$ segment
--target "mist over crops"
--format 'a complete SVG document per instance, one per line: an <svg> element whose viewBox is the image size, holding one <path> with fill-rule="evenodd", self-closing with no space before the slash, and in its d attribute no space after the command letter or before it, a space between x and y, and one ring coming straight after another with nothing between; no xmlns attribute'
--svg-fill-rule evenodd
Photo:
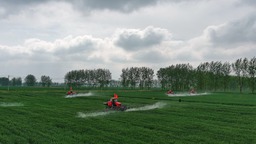
<svg viewBox="0 0 256 144"><path fill-rule="evenodd" d="M24 106L24 104L23 103L13 102L0 102L0 107L15 107Z"/></svg>
<svg viewBox="0 0 256 144"><path fill-rule="evenodd" d="M69 95L66 95L65 98L70 98L81 97L85 97L94 96L93 93L89 92L87 93L81 93Z"/></svg>
<svg viewBox="0 0 256 144"><path fill-rule="evenodd" d="M157 103L150 105L146 105L141 107L135 108L131 108L126 110L126 112L139 111L143 111L155 109L160 108L162 108L167 104L163 102L157 102Z"/></svg>
<svg viewBox="0 0 256 144"><path fill-rule="evenodd" d="M120 112L122 111L118 111L104 110L106 111L98 112L86 112L88 113L83 112L79 112L77 113L77 117L84 118L94 117L101 116L105 116L116 112ZM134 108L130 108L125 111L126 112L140 111L144 111L160 108L162 108L167 104L163 102L158 102L156 103L151 105L147 105L140 107Z"/></svg>
<svg viewBox="0 0 256 144"><path fill-rule="evenodd" d="M177 97L190 96L202 96L211 94L206 92L204 93L196 93L192 94L188 93L184 93L170 94L166 94L170 97Z"/></svg>
<svg viewBox="0 0 256 144"><path fill-rule="evenodd" d="M116 112L114 111L105 111L101 112L93 112L89 113L79 112L77 113L77 117L84 118L92 117L103 116Z"/></svg>

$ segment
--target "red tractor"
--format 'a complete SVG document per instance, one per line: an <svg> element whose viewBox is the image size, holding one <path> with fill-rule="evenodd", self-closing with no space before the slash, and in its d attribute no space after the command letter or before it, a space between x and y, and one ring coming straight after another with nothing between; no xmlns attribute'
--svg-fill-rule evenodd
<svg viewBox="0 0 256 144"><path fill-rule="evenodd" d="M67 93L67 95L72 95L77 94L75 91L74 93L71 86L70 89Z"/></svg>
<svg viewBox="0 0 256 144"><path fill-rule="evenodd" d="M118 95L116 94L114 94L114 98L113 96L109 101L102 103L107 106L106 107L106 108L111 110L115 110L124 111L128 108L127 107L121 104L122 103L117 101L118 97Z"/></svg>
<svg viewBox="0 0 256 144"><path fill-rule="evenodd" d="M173 94L175 93L171 90L167 91L167 94Z"/></svg>

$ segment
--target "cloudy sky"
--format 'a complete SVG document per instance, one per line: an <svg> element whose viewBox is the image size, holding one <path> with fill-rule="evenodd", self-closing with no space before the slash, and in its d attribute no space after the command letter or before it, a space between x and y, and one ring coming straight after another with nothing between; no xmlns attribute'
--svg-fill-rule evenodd
<svg viewBox="0 0 256 144"><path fill-rule="evenodd" d="M54 81L63 82L64 75L71 70L105 68L110 70L112 74L112 78L117 80L120 76L122 68L146 66L154 69L156 73L159 68L179 63L189 63L195 67L202 62L213 61L232 62L237 59L245 57L250 58L256 56L256 0L137 0L0 0L0 29L1 33L0 38L0 77L6 76L25 78L26 75L31 74L35 75L39 81L42 75L50 76Z"/></svg>

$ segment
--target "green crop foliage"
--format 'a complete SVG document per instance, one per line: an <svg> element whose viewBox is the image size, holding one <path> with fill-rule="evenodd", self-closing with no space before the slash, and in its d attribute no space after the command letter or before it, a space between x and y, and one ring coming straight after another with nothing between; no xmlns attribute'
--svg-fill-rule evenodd
<svg viewBox="0 0 256 144"><path fill-rule="evenodd" d="M252 143L256 143L256 95L235 93L214 93L201 96L171 97L165 96L165 91L157 90L88 90L79 89L77 93L84 93L91 92L93 96L85 97L65 98L66 90L59 88L14 88L8 91L4 88L0 88L0 143L7 144L22 143L77 143L104 144L108 143L115 144L125 143L138 144L159 143L163 144L172 143L244 143L248 144ZM84 118L78 117L78 113L89 113L106 112L105 107L102 103L108 100L116 92L119 96L119 101L132 108L137 108L146 106L161 102L166 104L164 107L142 111L118 112L108 113L110 114Z"/></svg>

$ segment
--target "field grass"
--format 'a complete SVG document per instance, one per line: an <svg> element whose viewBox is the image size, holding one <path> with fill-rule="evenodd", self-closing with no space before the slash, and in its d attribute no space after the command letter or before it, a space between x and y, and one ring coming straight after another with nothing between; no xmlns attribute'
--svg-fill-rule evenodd
<svg viewBox="0 0 256 144"><path fill-rule="evenodd" d="M165 95L165 91L153 90L92 90L92 96L88 97L65 98L66 90L58 88L20 88L7 90L1 87L0 92L0 143L4 144L13 143L77 143L97 143L102 144L111 143L138 144L159 143L163 144L172 143L241 143L251 144L256 143L256 95L249 94L229 93L214 93L202 96L174 97L169 97ZM128 106L136 108L154 104L160 102L167 104L162 108L145 111L116 112L101 116L81 118L77 116L79 112L84 113L105 112L105 107L102 103L111 97L116 92L119 96L119 101ZM78 92L83 93L88 92L88 90L79 90Z"/></svg>

